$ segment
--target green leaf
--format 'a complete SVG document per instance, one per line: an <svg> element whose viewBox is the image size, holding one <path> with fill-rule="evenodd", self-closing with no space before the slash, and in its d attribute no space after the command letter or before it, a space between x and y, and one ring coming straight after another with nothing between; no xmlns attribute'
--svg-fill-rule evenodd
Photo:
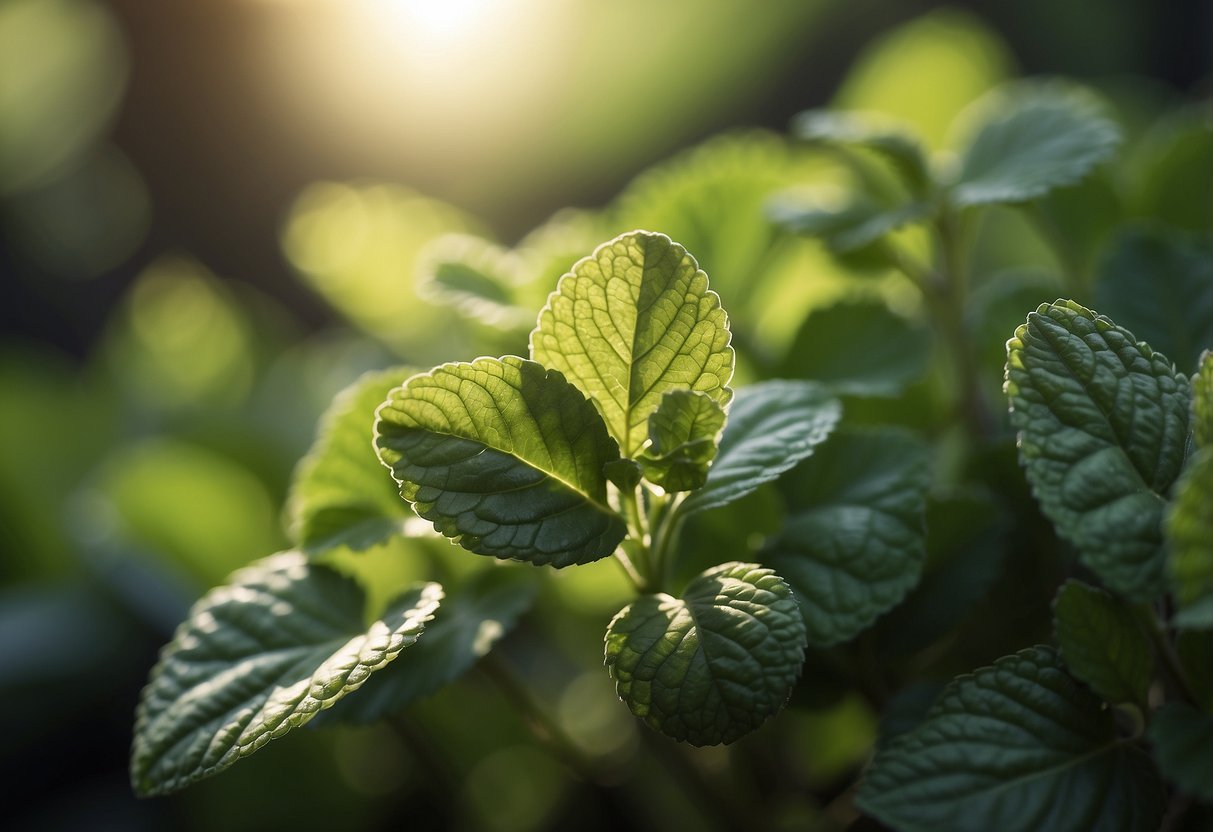
<svg viewBox="0 0 1213 832"><path fill-rule="evenodd" d="M313 555L342 545L356 551L365 550L401 532L404 521L411 516L406 504L400 500L394 482L377 457L372 442L372 430L375 411L391 390L415 372L405 367L367 373L339 393L322 418L315 442L295 470L288 495L286 511L290 536L295 545Z"/></svg>
<svg viewBox="0 0 1213 832"><path fill-rule="evenodd" d="M805 319L784 360L783 372L823 383L837 393L847 395L894 396L925 374L931 354L931 330L891 311L881 300L862 299L842 302L813 312Z"/></svg>
<svg viewBox="0 0 1213 832"><path fill-rule="evenodd" d="M674 390L664 395L658 408L649 418L650 443L639 458L646 478L669 492L688 491L701 488L706 479L709 466L716 455L719 440L726 418L723 408L706 394L685 390Z"/></svg>
<svg viewBox="0 0 1213 832"><path fill-rule="evenodd" d="M559 567L596 560L611 554L627 532L624 520L607 505L604 465L619 458L618 449L592 405L561 374L526 359L509 357L443 365L396 388L377 412L374 437L381 461L389 466L404 498L440 532L474 553Z"/></svg>
<svg viewBox="0 0 1213 832"><path fill-rule="evenodd" d="M430 695L458 678L492 649L530 607L537 588L532 574L519 568L493 567L482 571L445 598L433 621L427 625L424 639L382 672L375 674L359 692L358 696L345 699L332 709L323 713L313 724L319 726L339 722L366 724L397 713L413 702Z"/></svg>
<svg viewBox="0 0 1213 832"><path fill-rule="evenodd" d="M1010 400L1012 424L1018 431L1020 457L1030 484L1042 508L1061 534L1078 548L1081 559L1111 590L1135 600L1148 600L1163 589L1165 560L1161 524L1168 490L1182 468L1188 427L1190 384L1163 355L1138 342L1133 334L1074 302L1061 300L1038 307L1009 341L1005 390Z"/></svg>
<svg viewBox="0 0 1213 832"><path fill-rule="evenodd" d="M1193 440L1198 447L1206 447L1213 446L1213 350L1205 350L1200 357L1197 371L1192 380L1192 428Z"/></svg>
<svg viewBox="0 0 1213 832"><path fill-rule="evenodd" d="M770 570L757 565L732 562L709 569L690 583L681 600L664 593L642 597L618 613L609 625L606 638L606 666L617 683L618 694L636 716L666 735L698 746L730 743L755 729L783 706L801 669L805 641L804 628L788 585Z"/></svg>
<svg viewBox="0 0 1213 832"><path fill-rule="evenodd" d="M1166 521L1166 533L1171 545L1169 568L1173 588L1179 608L1172 621L1179 627L1206 629L1213 627L1213 446L1207 446L1200 449L1191 459L1176 488Z"/></svg>
<svg viewBox="0 0 1213 832"><path fill-rule="evenodd" d="M1213 630L1181 630L1177 636L1175 646L1176 654L1198 706L1213 714Z"/></svg>
<svg viewBox="0 0 1213 832"><path fill-rule="evenodd" d="M994 665L958 678L947 687L921 725L897 737L875 757L855 800L860 809L902 832L968 831L1033 832L1040 830L1091 830L1101 832L1152 832L1158 828L1164 807L1164 793L1150 758L1130 740L1118 737L1112 712L1064 671L1059 655L1049 647L1033 647L997 661Z"/></svg>
<svg viewBox="0 0 1213 832"><path fill-rule="evenodd" d="M875 430L840 430L780 483L789 503L789 518L782 531L769 543L763 560L788 578L805 619L810 645L823 647L847 641L871 625L879 616L899 603L919 581L925 555L924 513L931 476L929 450L909 433L888 428Z"/></svg>
<svg viewBox="0 0 1213 832"><path fill-rule="evenodd" d="M786 192L775 196L767 206L767 213L771 220L793 232L822 238L830 249L839 254L855 252L881 239L891 232L928 217L932 210L927 203L914 201L893 207L883 205L861 198L841 210L823 207L794 192Z"/></svg>
<svg viewBox="0 0 1213 832"><path fill-rule="evenodd" d="M915 192L926 191L930 182L930 175L926 158L920 142L910 129L894 120L887 119L873 113L809 110L794 116L791 129L793 135L806 141L868 149L883 156L896 170L908 187Z"/></svg>
<svg viewBox="0 0 1213 832"><path fill-rule="evenodd" d="M1023 83L996 90L977 102L964 117L969 123L967 148L963 153L959 178L952 192L952 202L960 207L999 203L1024 202L1042 196L1053 189L1080 181L1097 165L1112 156L1121 138L1118 126L1103 115L1093 97L1082 89L1055 84Z"/></svg>
<svg viewBox="0 0 1213 832"><path fill-rule="evenodd" d="M1179 371L1190 373L1196 370L1202 349L1213 347L1213 247L1205 239L1160 227L1156 228L1131 228L1115 239L1101 264L1095 290L1096 305L1102 312L1175 361Z"/></svg>
<svg viewBox="0 0 1213 832"><path fill-rule="evenodd" d="M221 771L308 720L359 686L417 640L443 597L439 584L423 584L406 593L368 628L364 622L364 598L356 583L325 567L311 564L302 553L288 552L269 557L233 574L227 584L211 591L196 604L155 667L138 708L131 768L132 784L144 796L172 792Z"/></svg>
<svg viewBox="0 0 1213 832"><path fill-rule="evenodd" d="M705 393L723 407L729 403L734 362L727 317L716 294L708 289L708 278L685 249L662 234L634 230L600 246L563 277L542 311L530 339L532 359L563 374L594 401L625 457L633 458L648 438L648 420L668 390L689 389Z"/></svg>
<svg viewBox="0 0 1213 832"><path fill-rule="evenodd" d="M522 266L519 257L510 251L479 237L453 234L440 237L427 245L419 255L418 290L421 295L452 305L466 315L491 325L504 328L528 326L534 321L532 311L520 307L516 297Z"/></svg>
<svg viewBox="0 0 1213 832"><path fill-rule="evenodd" d="M716 459L709 471L704 487L690 495L679 508L684 516L723 506L752 492L764 483L772 481L804 459L829 435L841 416L841 405L820 386L809 382L774 380L748 386L739 390L732 406Z"/></svg>
<svg viewBox="0 0 1213 832"><path fill-rule="evenodd" d="M1153 744L1159 767L1166 778L1177 785L1182 792L1203 801L1213 801L1213 746L1213 715L1202 712L1184 703L1166 703L1152 715L1148 735Z"/></svg>
<svg viewBox="0 0 1213 832"><path fill-rule="evenodd" d="M1054 632L1062 655L1071 674L1089 685L1094 692L1110 704L1130 702L1146 708L1148 690L1153 674L1153 662L1150 644L1130 607L1108 593L1071 579L1060 588L1054 601Z"/></svg>

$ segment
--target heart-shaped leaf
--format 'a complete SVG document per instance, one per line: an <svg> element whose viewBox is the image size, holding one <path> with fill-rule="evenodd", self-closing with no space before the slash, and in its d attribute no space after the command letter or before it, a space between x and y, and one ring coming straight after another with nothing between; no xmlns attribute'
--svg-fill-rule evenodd
<svg viewBox="0 0 1213 832"><path fill-rule="evenodd" d="M354 582L325 567L309 563L303 553L287 552L265 559L233 574L228 584L212 590L196 604L155 667L139 704L131 764L132 783L139 794L152 795L174 791L221 771L307 721L357 688L416 641L443 597L439 584L424 584L404 594L368 627L364 622L364 594Z"/></svg>
<svg viewBox="0 0 1213 832"><path fill-rule="evenodd" d="M1162 542L1162 519L1168 491L1183 466L1189 419L1190 384L1165 356L1138 342L1133 334L1074 302L1061 300L1038 307L1009 341L1005 390L1010 399L1012 425L1018 429L1020 457L1035 495L1060 534L1076 546L1083 561L1113 590L1136 600L1148 600L1163 589L1165 557Z"/></svg>
<svg viewBox="0 0 1213 832"><path fill-rule="evenodd" d="M933 832L944 829L960 832L1036 832L1040 830L1098 830L1102 832L1155 832L1161 820L1165 796L1151 759L1134 741L1118 737L1113 715L1102 702L1067 674L1055 649L1037 646L997 661L994 665L955 679L942 693L924 721L877 753L855 800L860 809L901 832Z"/></svg>
<svg viewBox="0 0 1213 832"><path fill-rule="evenodd" d="M592 405L560 374L525 359L510 356L500 359L483 358L473 362L443 365L396 388L376 414L375 440L381 460L390 467L404 498L441 533L477 554L562 566L593 561L611 554L626 534L625 522L607 503L604 465L619 458L618 449Z"/></svg>
<svg viewBox="0 0 1213 832"><path fill-rule="evenodd" d="M770 570L754 564L726 563L704 572L689 584L681 600L664 593L643 596L614 616L606 635L606 664L617 685L619 695L637 717L668 736L700 746L730 743L753 730L783 706L801 669L805 644L803 623L788 585Z"/></svg>
<svg viewBox="0 0 1213 832"><path fill-rule="evenodd" d="M662 234L634 230L602 245L565 275L539 315L537 328L531 333L531 359L559 371L594 401L625 457L633 458L648 438L648 420L668 390L687 389L705 393L723 408L730 401L734 357L726 315L716 294L708 289L708 278L685 249Z"/></svg>
<svg viewBox="0 0 1213 832"><path fill-rule="evenodd" d="M309 452L296 467L287 501L290 534L295 545L312 554L343 545L355 551L366 549L401 531L404 521L411 515L406 504L401 501L391 477L377 458L372 441L372 429L375 411L390 391L415 372L404 367L366 373L337 396L322 418L316 440Z"/></svg>
<svg viewBox="0 0 1213 832"><path fill-rule="evenodd" d="M814 448L829 435L841 416L841 404L820 386L809 382L774 380L748 386L739 390L730 411L728 422L721 438L719 450L703 487L689 496L679 509L684 516L722 506L749 494L763 484L774 480L811 454Z"/></svg>

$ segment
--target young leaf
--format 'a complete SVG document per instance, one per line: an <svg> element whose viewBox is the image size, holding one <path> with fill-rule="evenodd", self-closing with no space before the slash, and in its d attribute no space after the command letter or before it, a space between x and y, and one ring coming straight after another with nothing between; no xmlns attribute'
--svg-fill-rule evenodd
<svg viewBox="0 0 1213 832"><path fill-rule="evenodd" d="M401 531L403 523L411 514L399 497L393 481L377 458L372 442L372 427L375 411L390 391L415 372L404 367L366 373L339 394L321 419L319 431L310 451L299 463L292 479L286 510L291 540L303 550L313 554L344 545L357 551L366 549Z"/></svg>
<svg viewBox="0 0 1213 832"><path fill-rule="evenodd" d="M722 437L718 453L703 488L691 494L679 509L686 516L730 503L752 492L763 484L774 480L811 454L814 448L829 435L841 416L841 404L820 386L810 382L774 380L748 386L739 390Z"/></svg>
<svg viewBox="0 0 1213 832"><path fill-rule="evenodd" d="M814 379L840 394L876 396L894 396L925 373L931 352L931 330L894 313L879 299L845 301L813 312L805 319L784 361L784 373Z"/></svg>
<svg viewBox="0 0 1213 832"><path fill-rule="evenodd" d="M634 458L648 437L648 420L667 391L686 388L705 393L723 407L730 401L734 357L726 315L716 294L708 289L708 278L685 249L662 234L634 230L600 246L563 277L541 312L530 340L532 360L559 371L591 398L602 414L624 457Z"/></svg>
<svg viewBox="0 0 1213 832"><path fill-rule="evenodd" d="M1054 631L1062 655L1071 674L1089 685L1096 694L1109 703L1131 702L1146 708L1148 687L1153 676L1153 663L1150 644L1138 623L1132 609L1123 602L1103 591L1071 579L1060 588L1054 602Z"/></svg>
<svg viewBox="0 0 1213 832"><path fill-rule="evenodd" d="M1176 488L1166 521L1166 532L1171 545L1170 570L1173 588L1179 608L1174 617L1176 626L1191 628L1213 628L1213 447L1207 446L1200 449L1191 459Z"/></svg>
<svg viewBox="0 0 1213 832"><path fill-rule="evenodd" d="M650 444L639 458L646 478L670 492L695 490L703 486L710 464L716 455L720 434L725 424L726 415L722 407L705 394L686 390L667 391L649 420Z"/></svg>
<svg viewBox="0 0 1213 832"><path fill-rule="evenodd" d="M413 702L430 695L459 677L492 649L498 641L512 629L519 617L529 609L535 596L536 585L530 572L515 567L485 569L447 597L426 629L425 638L382 672L375 674L355 697L347 698L319 716L313 725L326 725L338 722L366 724L399 712Z"/></svg>
<svg viewBox="0 0 1213 832"><path fill-rule="evenodd" d="M1129 740L1118 738L1113 716L1096 697L1067 675L1055 650L1036 646L996 661L994 665L955 679L944 691L924 721L877 753L855 800L860 809L902 832L934 832L938 829L1013 832L1050 829L1099 830L1103 832L1152 832L1158 828L1164 806L1164 793L1149 756Z"/></svg>
<svg viewBox="0 0 1213 832"><path fill-rule="evenodd" d="M666 735L698 746L730 743L756 728L783 706L801 669L805 640L803 624L788 585L770 570L757 565L732 562L720 565L701 574L689 584L681 600L665 594L645 595L618 613L608 627L606 638L606 666L617 683L618 694L636 716Z"/></svg>
<svg viewBox="0 0 1213 832"><path fill-rule="evenodd" d="M1213 350L1204 350L1199 358L1197 371L1192 380L1192 433L1195 444L1200 448L1213 446Z"/></svg>
<svg viewBox="0 0 1213 832"><path fill-rule="evenodd" d="M1112 155L1121 139L1118 127L1104 116L1088 92L1055 84L1023 84L996 90L975 104L967 115L970 137L962 158L961 171L951 196L954 204L961 207L998 203L1018 203L1037 198L1055 188L1075 183Z"/></svg>
<svg viewBox="0 0 1213 832"><path fill-rule="evenodd" d="M222 770L307 721L358 687L416 641L438 606L443 593L439 584L423 584L405 594L368 628L364 622L364 597L355 583L325 567L311 564L302 553L288 552L267 558L233 574L228 584L212 590L196 604L155 667L139 704L130 772L135 790L145 796L175 791Z"/></svg>
<svg viewBox="0 0 1213 832"><path fill-rule="evenodd" d="M611 554L627 532L624 520L607 505L604 465L619 458L618 450L594 408L562 375L523 358L509 357L443 365L426 374L415 376L394 391L376 413L375 441L381 460L390 468L404 498L440 532L474 553L559 567L596 560Z"/></svg>
<svg viewBox="0 0 1213 832"><path fill-rule="evenodd" d="M889 161L909 188L915 192L925 191L929 185L930 176L924 152L919 141L906 126L871 113L812 110L800 113L793 119L791 131L794 136L807 141L864 148L879 154Z"/></svg>
<svg viewBox="0 0 1213 832"><path fill-rule="evenodd" d="M517 255L483 238L471 235L453 234L440 237L428 244L419 254L418 277L418 293L453 306L469 317L503 328L530 326L533 317L530 311L520 307L516 297L522 265Z"/></svg>
<svg viewBox="0 0 1213 832"><path fill-rule="evenodd" d="M769 544L763 560L788 578L805 619L810 644L821 648L849 640L902 600L919 580L925 554L924 511L931 477L928 448L908 433L892 429L838 432L780 483L788 500L790 517L783 529Z"/></svg>
<svg viewBox="0 0 1213 832"><path fill-rule="evenodd" d="M1190 385L1166 357L1137 342L1133 334L1074 302L1061 300L1038 307L1009 341L1005 390L1010 400L1012 425L1018 430L1020 457L1037 500L1062 535L1076 546L1084 563L1112 590L1136 600L1148 600L1163 589L1164 565L1161 522L1167 493L1183 465L1188 423Z"/></svg>
<svg viewBox="0 0 1213 832"><path fill-rule="evenodd" d="M1181 791L1200 800L1213 802L1213 738L1213 715L1198 710L1184 703L1174 702L1166 704L1154 713L1151 719L1148 735L1153 743L1159 766L1164 776L1178 786Z"/></svg>
<svg viewBox="0 0 1213 832"><path fill-rule="evenodd" d="M1163 228L1130 228L1115 239L1100 266L1095 292L1096 308L1175 361L1180 372L1195 372L1202 349L1213 347L1213 248L1204 238Z"/></svg>

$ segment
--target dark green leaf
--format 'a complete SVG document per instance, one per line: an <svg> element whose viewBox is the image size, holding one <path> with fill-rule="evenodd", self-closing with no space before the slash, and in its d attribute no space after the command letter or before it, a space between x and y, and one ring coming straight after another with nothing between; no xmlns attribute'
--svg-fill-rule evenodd
<svg viewBox="0 0 1213 832"><path fill-rule="evenodd" d="M684 516L725 505L750 493L764 483L772 481L810 455L815 447L827 437L841 416L841 406L821 386L806 382L775 380L748 386L739 390L722 437L717 457L710 470L704 487L690 495L680 508Z"/></svg>
<svg viewBox="0 0 1213 832"><path fill-rule="evenodd" d="M171 792L219 772L304 723L358 687L416 641L438 605L443 593L439 584L421 584L398 600L368 628L364 622L364 596L355 583L324 567L309 563L304 554L289 552L270 557L233 574L228 584L211 591L197 603L154 668L138 709L131 768L132 784L142 796Z"/></svg>
<svg viewBox="0 0 1213 832"><path fill-rule="evenodd" d="M544 366L560 371L595 403L625 457L633 458L648 438L648 420L667 391L687 389L705 393L723 407L730 401L734 358L726 316L717 295L708 289L708 278L685 249L662 234L634 230L602 245L564 276L540 313L537 328L531 334L531 357Z"/></svg>
<svg viewBox="0 0 1213 832"><path fill-rule="evenodd" d="M907 127L870 113L811 110L799 114L794 118L791 129L794 136L807 141L868 149L879 154L891 163L908 187L915 192L927 190L930 178L928 166L921 143Z"/></svg>
<svg viewBox="0 0 1213 832"><path fill-rule="evenodd" d="M472 363L445 364L396 388L377 413L375 436L380 457L391 469L405 499L440 532L477 554L562 566L593 561L611 554L627 532L624 522L607 504L604 465L618 458L618 449L592 405L558 373L516 356L500 359L482 358Z"/></svg>
<svg viewBox="0 0 1213 832"><path fill-rule="evenodd" d="M1179 787L1181 791L1203 801L1213 801L1213 715L1199 711L1183 702L1167 703L1152 715L1148 734L1154 746L1159 766L1164 776Z"/></svg>
<svg viewBox="0 0 1213 832"><path fill-rule="evenodd" d="M687 491L701 488L706 479L709 466L716 455L721 432L725 424L726 416L722 407L706 394L685 390L674 390L666 393L649 420L650 443L640 458L645 477L668 492Z"/></svg>
<svg viewBox="0 0 1213 832"><path fill-rule="evenodd" d="M902 600L919 581L925 553L924 510L931 477L928 449L910 434L896 429L852 431L840 430L780 483L789 503L789 518L783 530L770 542L763 560L785 576L793 588L807 625L809 644L826 647L849 640Z"/></svg>
<svg viewBox="0 0 1213 832"><path fill-rule="evenodd" d="M1150 757L1128 740L1118 737L1112 712L1066 673L1055 650L1038 646L998 660L994 665L952 681L923 722L877 754L855 799L859 808L902 832L961 832L1065 830L1100 832L1154 832L1161 820L1165 796Z"/></svg>
<svg viewBox="0 0 1213 832"><path fill-rule="evenodd" d="M1169 565L1173 588L1179 608L1174 617L1176 626L1191 628L1213 628L1213 446L1207 446L1200 449L1191 459L1176 487L1174 499L1167 510L1166 529L1171 548Z"/></svg>
<svg viewBox="0 0 1213 832"><path fill-rule="evenodd" d="M1024 202L1041 196L1053 189L1078 182L1098 164L1111 157L1120 141L1120 129L1102 114L1097 103L1084 90L1053 84L1023 84L997 90L976 103L968 116L970 137L962 157L960 176L952 193L953 203L961 207L987 204Z"/></svg>
<svg viewBox="0 0 1213 832"><path fill-rule="evenodd" d="M931 330L891 311L881 300L869 299L847 301L813 312L805 319L784 361L783 371L786 375L809 379L826 385L838 394L880 396L894 396L926 372L931 350Z"/></svg>
<svg viewBox="0 0 1213 832"><path fill-rule="evenodd" d="M783 706L801 669L805 644L804 628L789 587L770 570L754 564L725 563L702 574L688 585L682 600L663 593L644 596L621 611L611 622L606 635L606 664L617 685L619 695L637 717L668 736L700 746L732 742L755 729Z"/></svg>
<svg viewBox="0 0 1213 832"><path fill-rule="evenodd" d="M1183 465L1189 415L1190 385L1165 356L1138 342L1132 333L1069 300L1040 306L1009 340L1006 391L1010 399L1012 425L1018 429L1020 457L1035 495L1060 534L1076 546L1084 563L1112 590L1136 600L1148 600L1164 588L1164 559L1161 524L1167 493Z"/></svg>
<svg viewBox="0 0 1213 832"><path fill-rule="evenodd" d="M1175 646L1177 656L1198 705L1213 714L1213 630L1185 630L1178 633Z"/></svg>
<svg viewBox="0 0 1213 832"><path fill-rule="evenodd" d="M393 480L376 455L372 440L375 411L391 390L415 372L404 367L367 373L339 394L322 418L316 439L307 455L299 462L292 480L286 508L291 540L305 551L314 553L344 545L353 550L363 550L399 533L405 520L412 515L406 504L401 501Z"/></svg>
<svg viewBox="0 0 1213 832"><path fill-rule="evenodd" d="M1102 262L1095 290L1096 303L1101 312L1133 332L1137 337L1174 360L1179 370L1185 373L1195 372L1201 350L1213 347L1213 247L1204 239L1163 228L1131 228L1119 236Z"/></svg>
<svg viewBox="0 0 1213 832"><path fill-rule="evenodd" d="M368 723L397 713L414 701L428 696L459 677L492 649L497 642L512 629L518 619L533 603L536 587L532 574L517 567L485 569L445 598L433 621L427 625L424 639L382 672L374 675L356 696L344 700L332 709L323 713L313 724L326 725L335 722Z"/></svg>
<svg viewBox="0 0 1213 832"><path fill-rule="evenodd" d="M1131 607L1107 593L1071 579L1060 588L1054 601L1054 632L1062 655L1071 674L1089 685L1096 694L1110 703L1130 702L1146 708L1148 690L1153 674L1153 662L1150 644Z"/></svg>

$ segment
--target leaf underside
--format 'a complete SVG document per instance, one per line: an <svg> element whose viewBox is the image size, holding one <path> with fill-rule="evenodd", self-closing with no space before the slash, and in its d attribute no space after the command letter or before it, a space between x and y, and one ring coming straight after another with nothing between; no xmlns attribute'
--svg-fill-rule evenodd
<svg viewBox="0 0 1213 832"><path fill-rule="evenodd" d="M994 665L956 679L945 689L923 722L895 739L875 757L855 800L860 809L901 832L934 832L943 828L960 832L1034 832L1057 829L1108 832L1152 832L1158 828L1166 798L1150 757L1132 742L1119 738L1111 711L1066 673L1055 649L1036 646L997 661Z"/></svg>
<svg viewBox="0 0 1213 832"><path fill-rule="evenodd" d="M850 640L903 599L920 578L926 550L924 520L927 490L931 477L928 448L910 434L892 429L855 431L841 429L780 483L788 502L789 519L761 558L785 577L794 590L806 623L810 645L824 647Z"/></svg>
<svg viewBox="0 0 1213 832"><path fill-rule="evenodd" d="M389 466L404 498L441 533L477 554L557 566L589 562L610 555L627 532L622 518L607 505L604 465L618 458L618 450L594 408L561 374L521 358L510 356L500 359L482 358L470 363L445 364L398 387L376 414L375 439L381 461Z"/></svg>
<svg viewBox="0 0 1213 832"><path fill-rule="evenodd" d="M805 643L803 624L789 587L770 570L752 564L726 563L704 572L689 584L682 600L663 593L643 596L620 612L609 625L606 638L606 664L617 685L618 693L634 715L668 736L700 746L730 743L753 730L782 707L801 668Z"/></svg>
<svg viewBox="0 0 1213 832"><path fill-rule="evenodd" d="M132 784L140 795L154 795L175 791L223 770L305 722L361 685L418 639L443 596L439 584L423 584L404 594L368 629L363 620L364 595L354 582L325 567L309 563L303 553L287 552L266 559L235 573L227 584L211 591L197 603L154 668L138 709L131 765Z"/></svg>
<svg viewBox="0 0 1213 832"><path fill-rule="evenodd" d="M1150 599L1164 588L1164 556L1161 527L1167 492L1182 468L1188 427L1189 383L1164 356L1137 342L1131 333L1069 300L1040 306L1009 340L1006 391L1010 399L1012 425L1018 430L1020 457L1035 495L1060 534L1076 546L1083 561L1113 590L1136 600Z"/></svg>
<svg viewBox="0 0 1213 832"><path fill-rule="evenodd" d="M633 458L648 438L648 420L667 391L685 388L707 394L722 408L729 403L734 362L727 317L716 294L708 289L708 278L685 249L662 234L634 230L600 246L562 278L543 309L530 339L531 359L562 373L595 403L625 457Z"/></svg>

